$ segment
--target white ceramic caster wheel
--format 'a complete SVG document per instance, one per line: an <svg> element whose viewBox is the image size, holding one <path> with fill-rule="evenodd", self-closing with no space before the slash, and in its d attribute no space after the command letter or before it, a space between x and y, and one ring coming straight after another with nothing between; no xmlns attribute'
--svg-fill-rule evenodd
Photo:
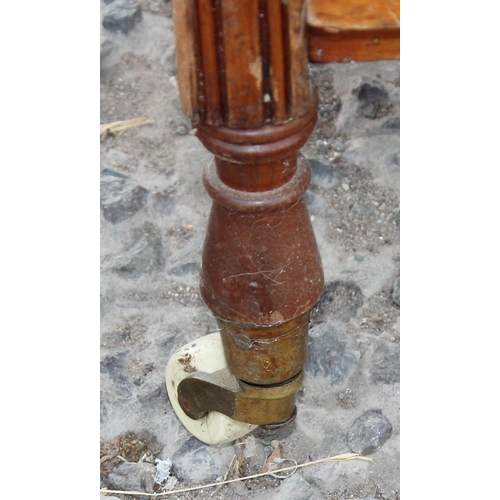
<svg viewBox="0 0 500 500"><path fill-rule="evenodd" d="M200 441L213 445L228 443L245 436L258 426L236 421L223 414L213 411L198 420L193 420L185 414L178 401L177 388L181 381L194 371L199 371L211 373L227 367L223 353L223 349L219 333L215 333L200 338L182 347L169 360L166 370L166 387L172 405L177 416L186 429Z"/></svg>

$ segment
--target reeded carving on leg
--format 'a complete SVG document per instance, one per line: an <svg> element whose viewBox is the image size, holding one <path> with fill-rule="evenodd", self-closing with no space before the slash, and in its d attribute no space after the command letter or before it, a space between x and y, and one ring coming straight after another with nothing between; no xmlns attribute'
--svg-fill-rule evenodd
<svg viewBox="0 0 500 500"><path fill-rule="evenodd" d="M305 362L309 313L323 291L323 272L311 222L303 198L310 181L310 168L305 158L298 154L314 128L317 118L318 96L309 79L305 29L305 1L298 0L174 0L174 10L178 60L178 76L183 110L191 117L199 139L215 157L204 169L203 182L213 202L203 249L200 288L202 298L214 314L219 326L226 362L231 373L244 383L261 386L263 400L277 387L299 378ZM288 399L284 410L283 400L271 398L267 403L284 421L294 418L293 399ZM193 380L183 384L196 392L203 382Z"/></svg>

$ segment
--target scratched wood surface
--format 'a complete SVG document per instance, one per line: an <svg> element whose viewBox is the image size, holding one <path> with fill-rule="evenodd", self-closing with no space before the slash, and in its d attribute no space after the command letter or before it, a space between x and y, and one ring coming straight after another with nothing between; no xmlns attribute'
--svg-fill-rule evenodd
<svg viewBox="0 0 500 500"><path fill-rule="evenodd" d="M378 60L383 59L399 59L400 41L400 0L308 0L308 7L307 20L309 60L317 63Z"/></svg>

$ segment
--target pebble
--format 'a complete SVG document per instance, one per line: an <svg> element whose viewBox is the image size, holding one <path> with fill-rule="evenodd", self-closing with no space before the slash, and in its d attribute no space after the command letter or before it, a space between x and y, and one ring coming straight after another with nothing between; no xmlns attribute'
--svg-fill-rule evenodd
<svg viewBox="0 0 500 500"><path fill-rule="evenodd" d="M188 130L186 126L182 125L180 125L180 126L176 128L175 133L182 136L187 135L189 131Z"/></svg>
<svg viewBox="0 0 500 500"><path fill-rule="evenodd" d="M318 488L304 479L300 473L295 473L294 475L282 482L275 492L270 494L271 495L266 494L266 498L270 500L284 500L282 499L291 500L320 500L324 498Z"/></svg>
<svg viewBox="0 0 500 500"><path fill-rule="evenodd" d="M398 117L393 117L389 118L383 123L382 128L388 130L400 130L400 118Z"/></svg>
<svg viewBox="0 0 500 500"><path fill-rule="evenodd" d="M358 353L354 349L352 339L348 334L335 328L331 320L311 328L308 340L308 349L305 367L305 371L315 375L321 375L326 377L330 381L331 385L341 384L345 382L354 371L357 365L359 357Z"/></svg>
<svg viewBox="0 0 500 500"><path fill-rule="evenodd" d="M312 311L311 318L312 323L316 324L329 319L336 319L343 322L347 322L356 315L359 308L363 305L364 301L363 295L360 287L355 282L336 280L325 285L322 295L319 301Z"/></svg>
<svg viewBox="0 0 500 500"><path fill-rule="evenodd" d="M369 79L353 90L353 94L357 96L358 100L364 103L379 103L384 101L388 99L389 95L387 91L381 83L377 80Z"/></svg>
<svg viewBox="0 0 500 500"><path fill-rule="evenodd" d="M107 5L104 12L103 27L111 32L115 33L120 31L125 34L129 33L133 28L142 18L142 12L141 7L137 4L135 0L114 0L113 2Z"/></svg>
<svg viewBox="0 0 500 500"><path fill-rule="evenodd" d="M248 435L245 439L244 443L244 448L243 452L246 459L251 458L256 456L257 454L257 446L255 438L253 435Z"/></svg>
<svg viewBox="0 0 500 500"><path fill-rule="evenodd" d="M381 341L381 343L375 350L372 356L372 364L370 371L371 382L375 384L390 384L399 383L400 379L400 345L392 342Z"/></svg>
<svg viewBox="0 0 500 500"><path fill-rule="evenodd" d="M101 37L100 46L100 60L102 61L106 56L110 54L110 53L114 47L114 43L111 40Z"/></svg>
<svg viewBox="0 0 500 500"><path fill-rule="evenodd" d="M137 397L139 402L143 404L151 404L157 401L164 400L167 396L166 388L165 383L163 379L154 379L146 382L141 388L139 393Z"/></svg>
<svg viewBox="0 0 500 500"><path fill-rule="evenodd" d="M349 191L350 188L348 184L344 183L343 182L342 187L345 191Z"/></svg>
<svg viewBox="0 0 500 500"><path fill-rule="evenodd" d="M209 481L214 481L219 476L223 476L227 471L234 454L233 446L221 446L217 447L206 445L194 437L190 437L174 454L172 458L173 469L176 477L183 480L200 482Z"/></svg>
<svg viewBox="0 0 500 500"><path fill-rule="evenodd" d="M113 271L125 277L132 278L138 277L140 274L154 271L162 268L164 264L164 259L162 245L160 237L149 234L139 239L129 250L115 259L112 266Z"/></svg>
<svg viewBox="0 0 500 500"><path fill-rule="evenodd" d="M112 489L130 491L142 491L153 494L155 482L154 478L157 472L155 465L146 462L130 463L122 463L108 475L108 482Z"/></svg>
<svg viewBox="0 0 500 500"><path fill-rule="evenodd" d="M337 170L334 166L329 164L325 164L317 160L313 159L308 159L311 168L312 174L311 180L311 184L316 185L327 188L330 188L337 183L338 183L339 179Z"/></svg>
<svg viewBox="0 0 500 500"><path fill-rule="evenodd" d="M101 182L100 186L101 190L100 197L101 208L105 219L113 224L117 224L131 217L140 210L147 202L149 191L143 187L138 185L128 177L124 175L109 169L104 169L101 175Z"/></svg>
<svg viewBox="0 0 500 500"><path fill-rule="evenodd" d="M347 442L352 452L364 455L368 455L373 453L380 449L390 436L393 429L391 422L379 411L375 410L370 410L357 418L347 434Z"/></svg>
<svg viewBox="0 0 500 500"><path fill-rule="evenodd" d="M273 435L265 435L261 440L263 445L266 446L271 446L271 444L275 438L274 437Z"/></svg>
<svg viewBox="0 0 500 500"><path fill-rule="evenodd" d="M360 110L360 114L366 118L371 119L376 119L377 117L378 110L376 104L372 103L373 102L368 102L361 106Z"/></svg>
<svg viewBox="0 0 500 500"><path fill-rule="evenodd" d="M168 274L176 276L184 276L188 275L197 276L198 275L201 263L201 254L200 249L203 243L203 235L202 233L189 240L187 244L179 250L172 254L169 259L170 265L168 269Z"/></svg>
<svg viewBox="0 0 500 500"><path fill-rule="evenodd" d="M400 306L400 277L397 277L394 283L392 297L393 301L399 306Z"/></svg>
<svg viewBox="0 0 500 500"><path fill-rule="evenodd" d="M108 165L116 167L117 166L121 166L125 164L129 160L129 156L125 153L118 149L112 148L108 150L106 155L105 160L108 164ZM114 172L112 169L107 172Z"/></svg>
<svg viewBox="0 0 500 500"><path fill-rule="evenodd" d="M124 374L127 367L127 359L130 351L125 351L106 356L100 361L100 374L107 374L110 378L115 388L121 395L126 396L131 395L132 389L132 383Z"/></svg>

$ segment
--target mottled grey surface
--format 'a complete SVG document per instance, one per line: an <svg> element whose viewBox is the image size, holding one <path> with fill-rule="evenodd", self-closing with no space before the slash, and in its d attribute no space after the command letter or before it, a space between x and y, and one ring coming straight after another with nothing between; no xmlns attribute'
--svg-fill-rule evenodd
<svg viewBox="0 0 500 500"><path fill-rule="evenodd" d="M142 12L141 8L135 0L114 0L111 2L105 2L107 5L104 12L103 27L112 32L117 32L128 33L142 18Z"/></svg>
<svg viewBox="0 0 500 500"><path fill-rule="evenodd" d="M310 347L303 386L297 396L298 417L289 427L278 431L254 430L254 440L215 448L193 441L175 415L165 392L164 371L170 356L184 344L217 330L215 320L200 298L198 290L198 269L211 202L202 185L201 169L210 156L192 132L189 121L180 110L176 75L171 4L162 0L141 0L142 18L127 34L101 31L113 47L101 61L101 124L139 117L155 120L153 125L128 130L124 135L101 139L101 174L104 179L101 212L101 438L109 444L128 431L150 430L158 439L161 460L172 459L179 488L226 475L232 459L244 453L240 472L246 475L259 472L275 441L280 443L282 456L301 463L350 451L349 441L364 436L365 449L373 435L351 430L358 417L379 408L392 427L390 435L373 455L375 462L354 461L307 466L286 480L267 478L224 487L213 497L221 499L318 498L399 499L399 345L400 339L399 310L399 61L350 64L311 65L312 76L318 87L321 101L317 125L302 152L312 165L312 180L306 197L324 269L326 289L311 317ZM179 494L176 498L203 499L212 491ZM388 436L381 427L377 437ZM106 7L102 2L102 21Z"/></svg>
<svg viewBox="0 0 500 500"><path fill-rule="evenodd" d="M348 444L352 452L364 455L368 455L373 453L379 449L391 435L393 428L389 420L379 411L369 411L360 416L354 423L348 432Z"/></svg>
<svg viewBox="0 0 500 500"><path fill-rule="evenodd" d="M110 487L117 490L132 491L142 491L150 493L153 493L154 484L155 484L154 478L156 474L156 466L150 463L141 462L139 463L123 463L108 475Z"/></svg>
<svg viewBox="0 0 500 500"><path fill-rule="evenodd" d="M324 377L333 385L342 385L348 378L356 368L359 356L355 349L354 343L351 337L344 331L335 327L333 322L330 321L311 328L309 337L307 358L305 366L305 371L315 375L319 375Z"/></svg>
<svg viewBox="0 0 500 500"><path fill-rule="evenodd" d="M200 482L213 482L219 477L224 475L227 471L234 454L233 447L227 445L218 447L208 446L198 440L194 437L190 437L172 456L172 462L174 473L179 477L185 480Z"/></svg>

